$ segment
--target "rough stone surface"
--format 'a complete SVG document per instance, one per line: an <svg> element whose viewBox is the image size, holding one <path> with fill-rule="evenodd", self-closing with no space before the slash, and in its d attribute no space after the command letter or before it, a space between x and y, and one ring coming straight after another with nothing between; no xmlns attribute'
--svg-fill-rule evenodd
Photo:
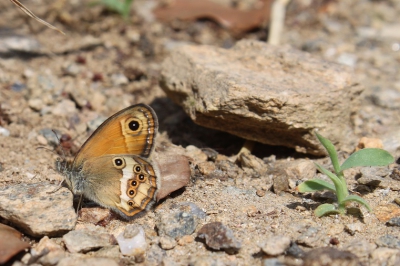
<svg viewBox="0 0 400 266"><path fill-rule="evenodd" d="M187 212L183 212L179 212L169 213L164 213L159 216L157 223L157 227L159 235L162 236L166 235L173 238L179 238L185 235L189 235L193 233L197 227L198 221L197 216Z"/></svg>
<svg viewBox="0 0 400 266"><path fill-rule="evenodd" d="M47 183L38 183L34 184L21 184L9 186L0 189L0 216L14 224L24 232L32 236L37 237L46 235L51 236L61 235L73 229L77 220L77 216L72 205L73 201L72 193L67 188L62 188L52 193L47 193L54 191L57 186L51 185Z"/></svg>
<svg viewBox="0 0 400 266"><path fill-rule="evenodd" d="M63 236L63 240L69 252L73 253L86 252L96 249L103 248L101 247L109 246L113 244L113 236L101 230L80 229L82 230L71 231Z"/></svg>
<svg viewBox="0 0 400 266"><path fill-rule="evenodd" d="M296 241L299 244L309 247L313 247L317 246L319 241L323 238L323 233L321 232L321 228L314 227L310 226L305 226L300 230L301 234Z"/></svg>
<svg viewBox="0 0 400 266"><path fill-rule="evenodd" d="M400 249L400 238L397 236L388 234L380 237L376 240L376 244L380 247L384 247Z"/></svg>
<svg viewBox="0 0 400 266"><path fill-rule="evenodd" d="M361 90L352 80L352 74L347 67L317 59L305 53L286 47L274 47L258 41L240 41L230 50L206 46L183 46L173 52L162 64L162 87L169 97L182 106L197 124L231 133L240 137L272 145L281 145L294 148L298 151L319 155L324 154L324 150L312 133L316 128L324 136L340 146L356 141L351 133L350 106L354 109L358 106L356 99Z"/></svg>
<svg viewBox="0 0 400 266"><path fill-rule="evenodd" d="M291 242L289 237L285 236L275 236L268 238L260 247L264 253L268 255L275 256L282 254L287 248L289 248Z"/></svg>
<svg viewBox="0 0 400 266"><path fill-rule="evenodd" d="M107 258L87 258L71 257L67 257L63 259L56 265L61 266L88 266L117 266L119 265L115 260Z"/></svg>
<svg viewBox="0 0 400 266"><path fill-rule="evenodd" d="M378 248L371 253L371 265L392 265L390 266L400 265L400 253L399 249L388 248L380 247L382 248Z"/></svg>
<svg viewBox="0 0 400 266"><path fill-rule="evenodd" d="M161 236L159 242L160 240L160 245L162 249L167 250L173 249L177 244L177 241L173 238L166 236Z"/></svg>
<svg viewBox="0 0 400 266"><path fill-rule="evenodd" d="M387 223L387 225L400 227L400 217L393 217L395 218L391 218Z"/></svg>
<svg viewBox="0 0 400 266"><path fill-rule="evenodd" d="M371 252L377 248L376 244L370 242L364 239L359 238L353 241L344 247L343 249L349 251L354 254L358 254L357 255L360 261L366 265L370 264L368 262Z"/></svg>
<svg viewBox="0 0 400 266"><path fill-rule="evenodd" d="M213 222L205 225L199 230L198 235L199 238L204 240L206 245L210 248L217 250L224 250L229 253L233 253L238 252L241 247L241 244L235 237L232 230L219 222Z"/></svg>
<svg viewBox="0 0 400 266"><path fill-rule="evenodd" d="M358 232L362 232L364 229L364 225L362 223L358 222L354 223L346 224L345 229L350 235L355 235L357 231Z"/></svg>
<svg viewBox="0 0 400 266"><path fill-rule="evenodd" d="M356 255L348 251L341 251L334 248L327 247L320 248L314 249L306 253L303 264L305 266L323 265L338 266L344 265L351 266L357 266L361 265Z"/></svg>

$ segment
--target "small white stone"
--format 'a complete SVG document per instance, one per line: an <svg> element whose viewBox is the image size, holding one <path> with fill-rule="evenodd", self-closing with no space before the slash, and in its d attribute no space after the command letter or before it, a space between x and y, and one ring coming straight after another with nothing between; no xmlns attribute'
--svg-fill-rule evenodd
<svg viewBox="0 0 400 266"><path fill-rule="evenodd" d="M7 137L10 136L10 131L7 129L0 126L0 135Z"/></svg>
<svg viewBox="0 0 400 266"><path fill-rule="evenodd" d="M145 237L145 233L142 227L133 224L126 227L124 232L120 233L116 238L122 254L126 256L134 256L136 257L143 256L146 250L147 246Z"/></svg>

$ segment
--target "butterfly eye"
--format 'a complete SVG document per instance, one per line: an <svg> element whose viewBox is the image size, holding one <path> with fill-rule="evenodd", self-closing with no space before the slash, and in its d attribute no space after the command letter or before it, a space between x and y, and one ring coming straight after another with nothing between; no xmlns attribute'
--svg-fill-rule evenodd
<svg viewBox="0 0 400 266"><path fill-rule="evenodd" d="M126 131L127 129L128 133L135 133L139 132L142 127L141 121L135 118L130 118L132 119L128 119L125 123Z"/></svg>
<svg viewBox="0 0 400 266"><path fill-rule="evenodd" d="M140 173L141 171L141 167L138 165L137 164L134 168L134 169L136 173Z"/></svg>
<svg viewBox="0 0 400 266"><path fill-rule="evenodd" d="M123 158L119 157L115 157L114 159L113 157L113 164L115 168L120 169L124 168L126 165L125 160Z"/></svg>

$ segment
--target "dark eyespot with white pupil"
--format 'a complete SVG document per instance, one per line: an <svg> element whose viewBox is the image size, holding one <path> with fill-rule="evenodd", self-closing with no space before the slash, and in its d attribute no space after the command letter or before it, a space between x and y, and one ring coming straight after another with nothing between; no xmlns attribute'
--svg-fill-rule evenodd
<svg viewBox="0 0 400 266"><path fill-rule="evenodd" d="M122 159L118 158L114 160L114 162L116 166L120 166L124 164L123 163Z"/></svg>
<svg viewBox="0 0 400 266"><path fill-rule="evenodd" d="M142 174L140 174L139 177L140 180L144 180L145 176Z"/></svg>
<svg viewBox="0 0 400 266"><path fill-rule="evenodd" d="M128 125L129 129L133 131L137 131L139 129L140 125L138 121L137 120L134 120L130 121Z"/></svg>
<svg viewBox="0 0 400 266"><path fill-rule="evenodd" d="M129 195L133 196L135 193L135 191L133 190L129 190Z"/></svg>
<svg viewBox="0 0 400 266"><path fill-rule="evenodd" d="M136 172L140 172L141 171L141 167L140 166L136 166L135 169Z"/></svg>
<svg viewBox="0 0 400 266"><path fill-rule="evenodd" d="M136 186L137 184L137 182L136 181L132 181L131 184L132 186Z"/></svg>

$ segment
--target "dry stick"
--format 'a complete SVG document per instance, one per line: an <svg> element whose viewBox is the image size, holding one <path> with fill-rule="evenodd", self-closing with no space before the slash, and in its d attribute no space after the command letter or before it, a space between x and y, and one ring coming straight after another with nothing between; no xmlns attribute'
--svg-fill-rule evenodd
<svg viewBox="0 0 400 266"><path fill-rule="evenodd" d="M65 33L56 27L47 22L43 20L38 17L27 8L21 3L17 0L9 0L17 6L25 13L32 18L45 25L48 27L61 33L64 35L65 35Z"/></svg>
<svg viewBox="0 0 400 266"><path fill-rule="evenodd" d="M268 39L268 43L274 45L279 45L284 25L285 17L286 7L289 2L289 0L275 0L272 5L271 14L270 29Z"/></svg>

